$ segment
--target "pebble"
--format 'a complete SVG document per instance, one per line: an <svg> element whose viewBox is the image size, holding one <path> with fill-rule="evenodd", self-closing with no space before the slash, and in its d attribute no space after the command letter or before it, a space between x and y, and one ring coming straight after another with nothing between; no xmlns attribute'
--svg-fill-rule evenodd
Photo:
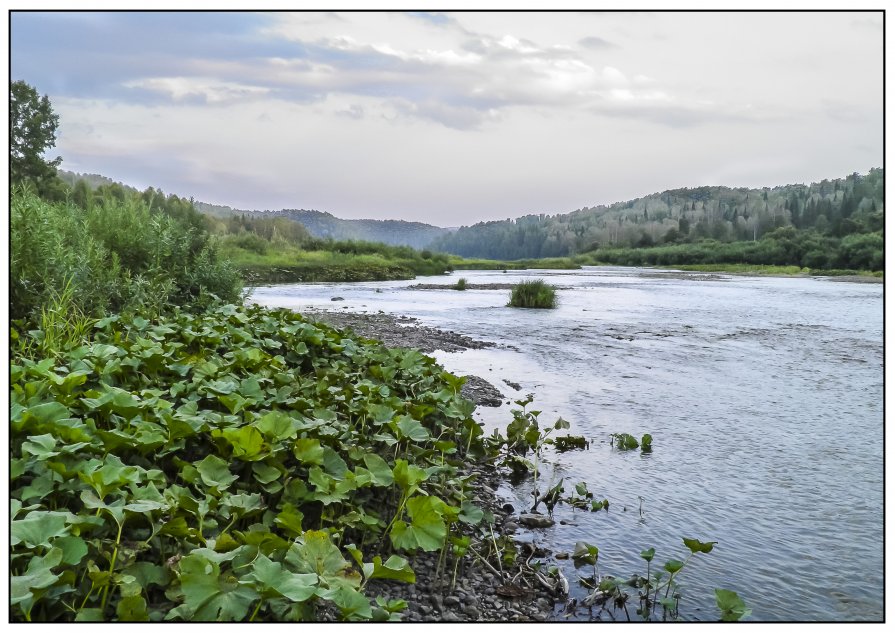
<svg viewBox="0 0 895 633"><path fill-rule="evenodd" d="M460 617L454 612L449 611L441 614L441 621L448 622L458 622L462 621Z"/></svg>
<svg viewBox="0 0 895 633"><path fill-rule="evenodd" d="M479 611L475 606L469 605L463 609L463 613L464 613L469 617L473 619L479 619Z"/></svg>
<svg viewBox="0 0 895 633"><path fill-rule="evenodd" d="M461 600L457 597L452 595L444 598L443 600L443 604L448 607L454 607L459 606Z"/></svg>

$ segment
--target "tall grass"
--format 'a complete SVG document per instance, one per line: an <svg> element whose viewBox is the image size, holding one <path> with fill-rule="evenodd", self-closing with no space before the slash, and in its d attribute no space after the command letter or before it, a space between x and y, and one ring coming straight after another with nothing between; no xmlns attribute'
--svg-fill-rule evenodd
<svg viewBox="0 0 895 633"><path fill-rule="evenodd" d="M12 191L10 213L10 314L13 319L26 319L33 325L47 318L54 320L63 312L91 317L116 312L158 313L171 304L187 304L209 293L230 301L239 299L241 281L234 268L219 257L214 243L197 228L184 220L153 211L139 198L107 199L84 209L73 204L48 202L23 189Z"/></svg>
<svg viewBox="0 0 895 633"><path fill-rule="evenodd" d="M527 280L515 285L512 289L509 303L507 305L511 307L534 308L552 309L557 307L557 297L555 288L541 280Z"/></svg>

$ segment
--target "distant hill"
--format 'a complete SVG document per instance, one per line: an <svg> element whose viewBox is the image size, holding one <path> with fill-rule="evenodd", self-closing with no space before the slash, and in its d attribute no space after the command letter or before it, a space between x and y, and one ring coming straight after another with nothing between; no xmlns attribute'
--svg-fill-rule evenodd
<svg viewBox="0 0 895 633"><path fill-rule="evenodd" d="M423 223L398 220L380 220L368 219L348 220L337 218L329 213L312 210L289 210L263 212L267 215L286 217L304 225L313 236L341 240L347 239L380 242L391 245L405 245L420 249L425 248L437 238L448 234L451 230Z"/></svg>
<svg viewBox="0 0 895 633"><path fill-rule="evenodd" d="M854 173L846 177L807 185L797 184L757 189L708 186L670 190L624 202L579 209L570 213L553 215L529 215L510 220L486 222L464 227L436 239L428 248L467 257L507 260L567 256L603 248L646 247L657 245L696 242L708 238L721 242L752 241L779 227L789 226L835 237L882 230L884 175L882 169L871 169L867 175Z"/></svg>
<svg viewBox="0 0 895 633"><path fill-rule="evenodd" d="M340 240L358 240L384 243L390 245L404 245L419 249L425 248L437 238L450 233L453 229L442 228L423 223L398 220L378 220L370 219L350 220L338 218L329 213L314 210L288 209L273 211L263 211L245 210L193 200L193 204L198 211L207 215L225 219L233 215L245 215L249 217L284 217L302 224L313 237ZM98 174L82 174L58 169L58 174L63 181L72 186L79 180L83 180L93 189L103 186L118 185L133 191L138 190Z"/></svg>

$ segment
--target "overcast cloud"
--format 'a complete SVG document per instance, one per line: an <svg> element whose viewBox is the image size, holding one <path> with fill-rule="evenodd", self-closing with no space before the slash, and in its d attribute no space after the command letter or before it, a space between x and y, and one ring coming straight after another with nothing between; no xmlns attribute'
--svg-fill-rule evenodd
<svg viewBox="0 0 895 633"><path fill-rule="evenodd" d="M558 213L688 185L768 186L833 178L883 165L883 38L881 13L91 13L12 13L11 24L11 72L49 96L61 120L57 148L65 169L102 174L140 188L151 186L196 199L248 209L314 208L347 218L399 218L452 226L539 212Z"/></svg>

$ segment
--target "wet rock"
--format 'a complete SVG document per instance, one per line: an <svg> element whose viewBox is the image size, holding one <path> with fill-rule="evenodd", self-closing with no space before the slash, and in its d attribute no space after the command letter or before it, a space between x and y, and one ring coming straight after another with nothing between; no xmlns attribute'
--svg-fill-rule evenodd
<svg viewBox="0 0 895 633"><path fill-rule="evenodd" d="M337 297L331 297L331 301L335 302L338 301L343 301L345 300L344 297L335 296Z"/></svg>
<svg viewBox="0 0 895 633"><path fill-rule="evenodd" d="M521 385L518 383L505 379L502 381L509 386L517 391L521 390Z"/></svg>
<svg viewBox="0 0 895 633"><path fill-rule="evenodd" d="M522 514L519 518L519 522L527 527L540 528L545 528L553 526L556 522L548 516L539 514Z"/></svg>
<svg viewBox="0 0 895 633"><path fill-rule="evenodd" d="M502 404L502 393L490 383L480 377L474 376L466 376L466 382L461 389L461 395L481 406L498 407Z"/></svg>
<svg viewBox="0 0 895 633"><path fill-rule="evenodd" d="M555 555L555 559L560 560L565 560L569 559L569 554L566 552L562 552Z"/></svg>
<svg viewBox="0 0 895 633"><path fill-rule="evenodd" d="M515 510L514 506L508 503L507 503L502 506L502 510L507 513L512 515L515 511Z"/></svg>
<svg viewBox="0 0 895 633"><path fill-rule="evenodd" d="M503 526L504 532L511 533L515 532L519 529L519 525L516 522L512 521L507 521Z"/></svg>

